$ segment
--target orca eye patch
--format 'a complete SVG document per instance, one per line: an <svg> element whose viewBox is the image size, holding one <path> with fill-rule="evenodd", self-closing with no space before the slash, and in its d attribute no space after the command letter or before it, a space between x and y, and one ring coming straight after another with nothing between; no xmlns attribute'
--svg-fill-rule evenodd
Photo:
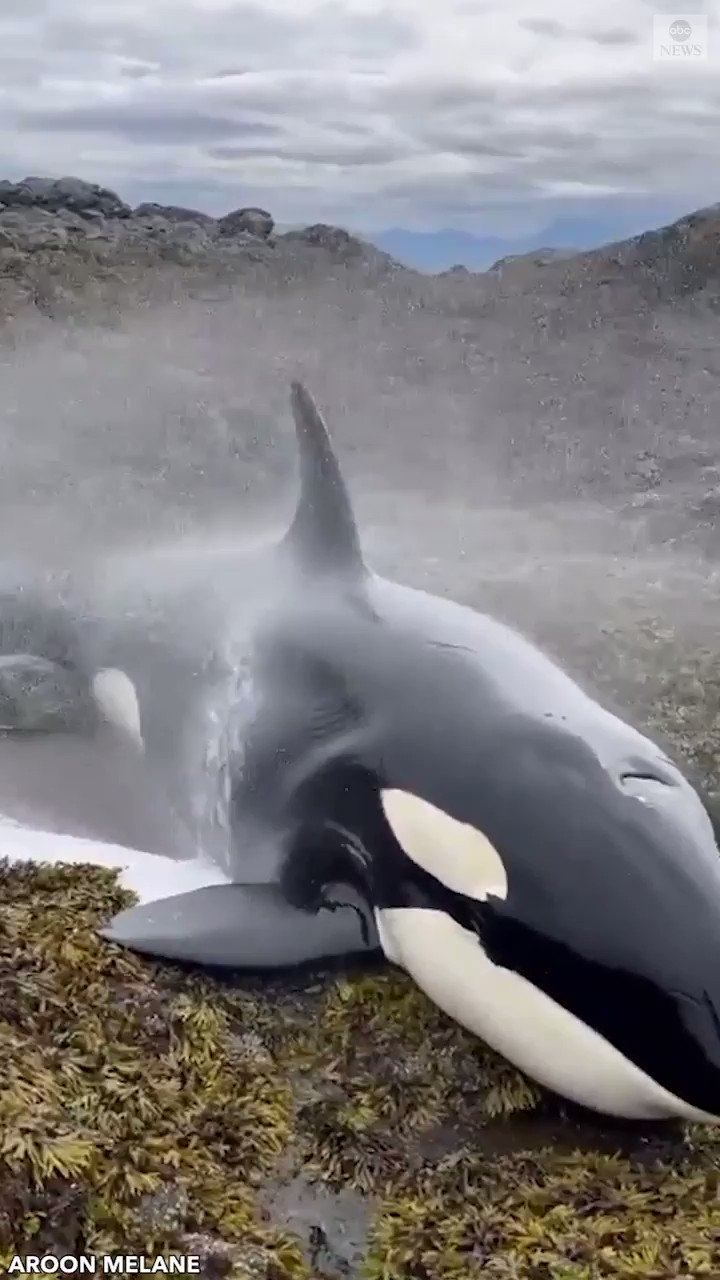
<svg viewBox="0 0 720 1280"><path fill-rule="evenodd" d="M484 833L471 825L460 821L423 799L402 790L386 789L381 792L381 802L386 819L398 844L412 861L449 889L477 901L484 901L489 895L506 898L508 890L507 875L499 853Z"/></svg>

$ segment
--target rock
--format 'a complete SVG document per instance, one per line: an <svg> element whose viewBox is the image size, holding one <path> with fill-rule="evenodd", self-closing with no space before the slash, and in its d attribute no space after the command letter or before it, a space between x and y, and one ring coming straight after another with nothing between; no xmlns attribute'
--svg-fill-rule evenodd
<svg viewBox="0 0 720 1280"><path fill-rule="evenodd" d="M282 238L286 241L301 241L305 243L344 257L359 257L364 256L367 248L362 241L352 235L345 229L325 224L314 224L303 229L288 231Z"/></svg>
<svg viewBox="0 0 720 1280"><path fill-rule="evenodd" d="M720 516L720 484L707 492L705 494L697 505L695 509L704 516L711 516L715 517Z"/></svg>
<svg viewBox="0 0 720 1280"><path fill-rule="evenodd" d="M659 508L663 503L663 496L656 490L650 490L650 491L634 494L630 502L630 506L635 509Z"/></svg>
<svg viewBox="0 0 720 1280"><path fill-rule="evenodd" d="M116 193L102 186L71 177L55 179L30 176L18 182L0 181L0 202L11 208L19 207L44 209L53 212L67 210L87 216L126 218L131 216L132 210Z"/></svg>
<svg viewBox="0 0 720 1280"><path fill-rule="evenodd" d="M124 231L135 239L150 238L163 243L200 248L206 248L214 237L212 225L208 228L199 222L167 219L162 216L135 217L123 226Z"/></svg>
<svg viewBox="0 0 720 1280"><path fill-rule="evenodd" d="M168 1185L155 1192L143 1194L137 1205L136 1211L139 1222L146 1228L156 1231L158 1235L167 1234L182 1227L189 1206L189 1198L186 1190L179 1186Z"/></svg>
<svg viewBox="0 0 720 1280"><path fill-rule="evenodd" d="M220 1280L233 1270L235 1252L230 1246L208 1234L197 1233L184 1235L181 1242L185 1256L199 1258L201 1280ZM267 1266L264 1271L258 1272L258 1276L268 1276ZM244 1274L248 1274L247 1267Z"/></svg>
<svg viewBox="0 0 720 1280"><path fill-rule="evenodd" d="M82 220L82 233L85 239L91 242L105 242L117 244L121 237L120 226L127 236L130 232L132 224L130 220L119 223L115 221L101 218L94 218L88 221Z"/></svg>
<svg viewBox="0 0 720 1280"><path fill-rule="evenodd" d="M264 1044L260 1036L253 1032L248 1032L243 1034L233 1034L228 1036L228 1048L231 1055L239 1061L251 1061L255 1067L266 1067L272 1065L273 1061L271 1054Z"/></svg>
<svg viewBox="0 0 720 1280"><path fill-rule="evenodd" d="M227 237L245 233L260 239L267 239L271 236L274 226L274 219L268 211L259 208L249 207L232 211L217 221L217 233L222 237Z"/></svg>
<svg viewBox="0 0 720 1280"><path fill-rule="evenodd" d="M650 486L654 486L658 484L661 478L661 468L656 457L647 451L645 451L637 457L633 471L634 477L642 483Z"/></svg>
<svg viewBox="0 0 720 1280"><path fill-rule="evenodd" d="M65 247L69 239L68 227L63 221L53 214L41 208L20 208L14 209L5 209L0 215L0 246L25 250L56 249Z"/></svg>
<svg viewBox="0 0 720 1280"><path fill-rule="evenodd" d="M524 253L512 254L499 259L488 269L489 273L501 274L504 270L517 264L522 263L536 267L546 266L554 262L564 260L576 256L576 250L548 247L544 247Z"/></svg>
<svg viewBox="0 0 720 1280"><path fill-rule="evenodd" d="M337 1278L358 1276L367 1245L372 1213L366 1197L359 1191L351 1187L333 1190L313 1181L302 1172L283 1185L266 1188L263 1198L273 1220L290 1227L302 1242L304 1253L314 1274Z"/></svg>
<svg viewBox="0 0 720 1280"><path fill-rule="evenodd" d="M133 210L133 218L160 218L172 223L192 223L209 228L213 227L216 221L212 216L200 211L179 206L162 204L151 202L143 202Z"/></svg>

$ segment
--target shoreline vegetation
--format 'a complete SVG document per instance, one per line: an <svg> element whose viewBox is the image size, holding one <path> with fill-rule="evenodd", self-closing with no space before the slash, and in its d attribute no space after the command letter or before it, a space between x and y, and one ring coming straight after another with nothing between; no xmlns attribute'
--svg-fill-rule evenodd
<svg viewBox="0 0 720 1280"><path fill-rule="evenodd" d="M552 1099L447 1019L398 973L297 975L286 984L217 978L141 959L97 939L96 925L130 901L109 872L97 869L0 866L0 1070L0 1269L16 1255L199 1255L202 1275L304 1280L353 1275L368 1280L474 1280L478 1277L579 1280L607 1277L686 1278L714 1274L719 1226L720 1136L711 1126L623 1125L581 1113Z"/></svg>

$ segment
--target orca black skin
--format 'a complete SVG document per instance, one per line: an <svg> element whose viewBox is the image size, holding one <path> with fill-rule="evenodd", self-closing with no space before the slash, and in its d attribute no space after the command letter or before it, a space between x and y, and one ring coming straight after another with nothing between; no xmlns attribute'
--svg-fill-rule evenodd
<svg viewBox="0 0 720 1280"><path fill-rule="evenodd" d="M326 911L326 886L343 879L361 891L373 909L382 947L439 1005L544 1084L587 1106L627 1117L704 1119L720 1117L720 857L709 817L693 786L652 741L601 707L544 655L510 629L470 609L379 578L364 564L352 507L323 421L305 388L294 383L291 396L301 460L301 494L293 527L278 551L277 590L252 638L252 670L259 706L245 733L243 767L233 781L233 816L239 857L260 833L275 846L287 916ZM111 930L108 936L136 946L127 932ZM164 954L148 934L142 949Z"/></svg>

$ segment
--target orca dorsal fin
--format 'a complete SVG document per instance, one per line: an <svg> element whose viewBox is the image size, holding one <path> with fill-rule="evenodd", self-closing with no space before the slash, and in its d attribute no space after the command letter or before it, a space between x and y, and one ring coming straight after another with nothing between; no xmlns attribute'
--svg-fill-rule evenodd
<svg viewBox="0 0 720 1280"><path fill-rule="evenodd" d="M351 501L326 425L311 395L302 383L296 380L291 383L291 405L299 454L300 494L294 519L284 541L294 557L308 573L319 574L330 572L357 577L366 572Z"/></svg>

